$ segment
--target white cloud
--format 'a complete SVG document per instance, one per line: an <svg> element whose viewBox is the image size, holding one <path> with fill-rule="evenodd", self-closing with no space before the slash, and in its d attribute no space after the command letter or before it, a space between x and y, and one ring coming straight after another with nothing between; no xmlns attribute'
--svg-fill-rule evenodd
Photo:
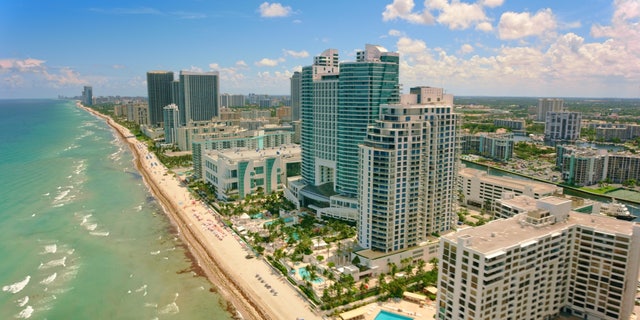
<svg viewBox="0 0 640 320"><path fill-rule="evenodd" d="M392 36L399 37L404 35L404 32L398 30L392 29L388 31L388 35Z"/></svg>
<svg viewBox="0 0 640 320"><path fill-rule="evenodd" d="M45 69L44 63L47 61L29 58L28 58L23 60L17 59L0 59L0 73L11 72L39 72Z"/></svg>
<svg viewBox="0 0 640 320"><path fill-rule="evenodd" d="M482 5L477 3L473 4L464 3L462 2L452 1L452 3L438 4L438 9L441 11L436 20L441 24L447 25L450 29L457 30L462 30L467 29L473 25L487 21L488 19L484 12Z"/></svg>
<svg viewBox="0 0 640 320"><path fill-rule="evenodd" d="M500 6L503 4L504 0L483 0L482 3L485 6L493 8L496 7Z"/></svg>
<svg viewBox="0 0 640 320"><path fill-rule="evenodd" d="M292 11L292 8L288 6L284 6L279 3L271 3L265 2L260 5L259 10L261 17L271 18L278 17L285 17L290 15Z"/></svg>
<svg viewBox="0 0 640 320"><path fill-rule="evenodd" d="M489 32L493 30L493 27L491 23L489 22L481 22L477 24L475 29L478 30L486 32Z"/></svg>
<svg viewBox="0 0 640 320"><path fill-rule="evenodd" d="M434 24L434 18L432 14L426 9L421 12L416 13L412 12L414 7L414 0L394 0L392 4L387 5L384 12L382 13L383 21L392 21L398 19L407 21L411 23L418 24Z"/></svg>
<svg viewBox="0 0 640 320"><path fill-rule="evenodd" d="M220 65L217 63L210 63L208 66L210 70L214 71L220 69Z"/></svg>
<svg viewBox="0 0 640 320"><path fill-rule="evenodd" d="M49 83L49 84L55 88L58 88L67 86L82 85L87 83L87 81L81 78L79 73L67 67L63 67L56 73L49 73L46 69L42 73L45 78Z"/></svg>
<svg viewBox="0 0 640 320"><path fill-rule="evenodd" d="M634 19L640 17L640 3L636 0L617 0L613 3L616 8L613 19L615 21L625 21Z"/></svg>
<svg viewBox="0 0 640 320"><path fill-rule="evenodd" d="M263 72L259 72L257 75L258 79L258 87L262 88L267 87L281 87L281 85L285 83L289 83L290 79L293 74L294 73L288 70L283 71L268 72L270 71Z"/></svg>
<svg viewBox="0 0 640 320"><path fill-rule="evenodd" d="M115 64L111 67L114 69L126 69L126 66L121 64Z"/></svg>
<svg viewBox="0 0 640 320"><path fill-rule="evenodd" d="M422 40L417 39L413 39L406 37L401 37L397 42L398 52L400 53L401 57L410 58L417 55L421 55L425 53L427 49L426 43Z"/></svg>
<svg viewBox="0 0 640 320"><path fill-rule="evenodd" d="M286 49L282 51L284 51L284 55L287 56L291 56L295 58L305 58L309 56L309 53L306 51L305 50L297 52L292 50L286 50Z"/></svg>
<svg viewBox="0 0 640 320"><path fill-rule="evenodd" d="M531 46L527 45L505 46L493 49L494 53L487 56L473 55L466 58L465 54L472 54L479 45L463 44L454 54L439 48L431 48L422 40L405 37L397 39L397 45L401 58L400 80L404 87L423 85L433 85L442 86L450 92L461 91L460 94L471 95L477 94L490 95L525 95L631 96L637 95L637 84L640 80L640 55L630 47L636 39L606 39L601 42L587 42L584 38L573 33L568 33L557 37L547 45Z"/></svg>
<svg viewBox="0 0 640 320"><path fill-rule="evenodd" d="M203 69L199 67L195 66L191 65L193 66L190 66L190 68L186 70L186 71L202 73L203 71Z"/></svg>
<svg viewBox="0 0 640 320"><path fill-rule="evenodd" d="M500 39L507 40L512 40L532 36L540 36L556 30L557 22L550 8L538 11L533 17L529 12L515 13L517 12L504 12L501 17L498 26L498 31Z"/></svg>
<svg viewBox="0 0 640 320"><path fill-rule="evenodd" d="M87 81L81 77L79 73L69 67L51 68L46 65L46 61L31 58L25 59L0 59L0 74L9 74L5 77L3 77L0 85L7 85L12 87L23 86L57 88L68 86L87 84Z"/></svg>
<svg viewBox="0 0 640 320"><path fill-rule="evenodd" d="M591 36L598 38L608 38L617 46L619 46L629 52L640 52L640 27L640 2L631 0L618 0L614 2L615 11L611 20L611 25L604 26L597 24L592 26L591 31Z"/></svg>
<svg viewBox="0 0 640 320"><path fill-rule="evenodd" d="M424 8L422 11L414 10L415 5L414 0L394 0L392 4L387 5L383 14L383 21L402 20L417 24L432 24L437 22L454 30L462 30L467 29L475 25L477 30L486 31L490 31L493 29L490 22L484 11L484 7L493 7L501 5L504 0L481 0L475 3L468 3L457 0L424 0Z"/></svg>
<svg viewBox="0 0 640 320"><path fill-rule="evenodd" d="M18 88L23 87L25 83L24 79L21 75L17 74L13 74L3 79L4 83L0 85L0 89L5 89L2 87L6 87L10 89L14 89Z"/></svg>
<svg viewBox="0 0 640 320"><path fill-rule="evenodd" d="M240 68L248 68L248 67L247 63L243 60L240 60L236 62L235 65Z"/></svg>
<svg viewBox="0 0 640 320"><path fill-rule="evenodd" d="M460 47L459 52L463 54L467 54L472 52L474 51L474 47L472 45L468 44L465 44Z"/></svg>
<svg viewBox="0 0 640 320"><path fill-rule="evenodd" d="M254 64L257 66L265 67L274 67L278 65L279 61L277 60L265 58L264 58Z"/></svg>

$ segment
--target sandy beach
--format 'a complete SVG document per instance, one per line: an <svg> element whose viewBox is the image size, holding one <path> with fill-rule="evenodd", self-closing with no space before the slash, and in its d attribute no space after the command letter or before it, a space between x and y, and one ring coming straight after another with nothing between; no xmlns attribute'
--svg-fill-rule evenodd
<svg viewBox="0 0 640 320"><path fill-rule="evenodd" d="M135 157L135 165L143 177L144 181L179 231L182 240L187 244L195 262L228 303L232 304L238 319L321 319L320 314L315 313L299 291L285 280L277 271L273 269L261 258L246 259L249 250L244 242L218 220L218 214L202 203L193 199L187 189L181 185L177 177L168 171L147 149L146 145L135 138L128 129L118 124L110 118L78 103L79 107L105 120L118 134L121 139L128 144Z"/></svg>

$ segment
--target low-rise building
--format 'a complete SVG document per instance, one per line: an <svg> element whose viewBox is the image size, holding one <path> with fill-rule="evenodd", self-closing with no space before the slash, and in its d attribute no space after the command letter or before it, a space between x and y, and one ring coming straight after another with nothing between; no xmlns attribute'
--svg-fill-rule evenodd
<svg viewBox="0 0 640 320"><path fill-rule="evenodd" d="M468 204L476 206L484 206L488 202L492 202L497 199L501 199L506 192L510 192L516 195L526 195L537 199L553 195L562 193L563 189L552 184L501 176L490 175L485 171L466 167L458 171L458 188L464 204Z"/></svg>
<svg viewBox="0 0 640 320"><path fill-rule="evenodd" d="M583 186L594 185L602 181L607 181L611 183L624 183L631 180L640 181L640 155L628 152L619 152L611 153L606 150L580 147L569 145L557 146L556 165L562 173L563 180L568 183L578 186Z"/></svg>
<svg viewBox="0 0 640 320"><path fill-rule="evenodd" d="M206 151L200 155L203 163L202 172L204 180L214 186L218 198L226 200L236 197L241 199L250 194L254 193L259 189L266 193L283 191L287 180L287 171L290 166L299 167L300 163L300 150L299 146L291 144L276 148L258 149L214 150Z"/></svg>
<svg viewBox="0 0 640 320"><path fill-rule="evenodd" d="M462 154L473 154L478 155L497 161L504 162L508 161L513 157L514 145L513 133L478 133L476 134L465 134L461 135L461 150Z"/></svg>
<svg viewBox="0 0 640 320"><path fill-rule="evenodd" d="M526 134L526 121L521 119L495 119L494 122L494 126L507 128L512 130L513 134L519 136L525 136Z"/></svg>

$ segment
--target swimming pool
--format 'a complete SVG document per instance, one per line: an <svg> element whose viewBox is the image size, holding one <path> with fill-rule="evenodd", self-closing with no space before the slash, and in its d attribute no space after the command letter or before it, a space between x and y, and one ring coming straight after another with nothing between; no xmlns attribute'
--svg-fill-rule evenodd
<svg viewBox="0 0 640 320"><path fill-rule="evenodd" d="M309 279L310 275L310 274L306 269L306 267L302 267L297 269L298 273L302 278L306 280ZM316 284L320 284L324 282L324 281L325 280L320 277L315 278L312 282Z"/></svg>
<svg viewBox="0 0 640 320"><path fill-rule="evenodd" d="M381 310L377 315L374 320L413 320L413 318L390 312L383 310Z"/></svg>

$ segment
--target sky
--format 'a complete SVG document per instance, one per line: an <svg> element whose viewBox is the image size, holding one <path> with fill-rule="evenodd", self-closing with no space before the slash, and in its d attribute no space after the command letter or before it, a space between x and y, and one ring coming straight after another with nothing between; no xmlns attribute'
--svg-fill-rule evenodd
<svg viewBox="0 0 640 320"><path fill-rule="evenodd" d="M221 93L290 95L290 76L304 66L311 65L314 57L326 49L339 49L340 61L355 61L355 51L363 50L366 44L377 44L400 54L400 82L405 93L413 86L439 86L455 96L600 97L640 98L640 0L473 0L341 0L268 2L245 0L126 0L72 0L68 1L2 0L0 4L0 98L52 98L58 95L79 96L84 85L92 85L94 96L147 96L146 71L167 70L178 74L180 70L219 72Z"/></svg>

